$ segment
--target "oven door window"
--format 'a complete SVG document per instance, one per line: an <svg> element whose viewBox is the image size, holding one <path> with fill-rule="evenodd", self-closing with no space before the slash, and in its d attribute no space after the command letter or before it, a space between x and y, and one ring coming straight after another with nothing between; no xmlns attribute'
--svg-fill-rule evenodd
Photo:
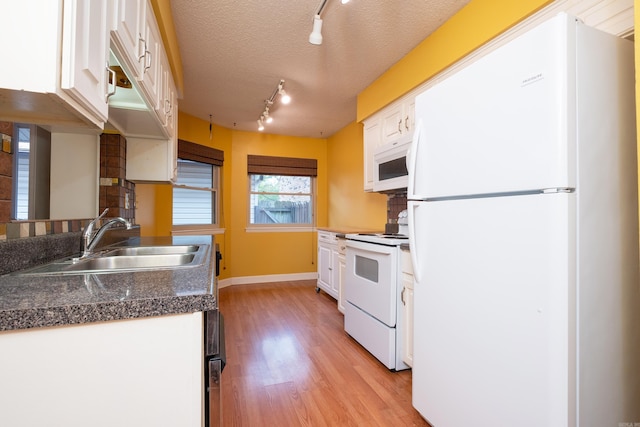
<svg viewBox="0 0 640 427"><path fill-rule="evenodd" d="M378 177L380 181L391 179L408 175L408 172L406 164L406 156L398 158L380 163L379 162L378 169Z"/></svg>
<svg viewBox="0 0 640 427"><path fill-rule="evenodd" d="M364 278L378 284L379 278L379 268L377 260L357 255L355 257L355 274L360 277Z"/></svg>

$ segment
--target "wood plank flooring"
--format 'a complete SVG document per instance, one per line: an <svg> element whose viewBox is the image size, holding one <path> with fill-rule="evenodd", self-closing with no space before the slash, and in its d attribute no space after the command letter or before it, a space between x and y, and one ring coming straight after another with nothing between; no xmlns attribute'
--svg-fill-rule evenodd
<svg viewBox="0 0 640 427"><path fill-rule="evenodd" d="M315 293L315 280L234 286L219 289L220 309L225 319L227 365L222 375L223 426L429 426L411 406L411 371L391 372L343 331L343 316L337 309L335 300L323 292Z"/></svg>

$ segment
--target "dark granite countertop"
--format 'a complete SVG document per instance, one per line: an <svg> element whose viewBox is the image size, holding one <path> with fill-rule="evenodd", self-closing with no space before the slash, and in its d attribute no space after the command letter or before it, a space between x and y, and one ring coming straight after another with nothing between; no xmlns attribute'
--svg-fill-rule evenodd
<svg viewBox="0 0 640 427"><path fill-rule="evenodd" d="M164 270L106 274L54 276L26 276L6 275L0 276L0 331L77 324L202 311L216 308L216 292L213 281L215 264L213 239L209 236L182 236L178 237L137 237L129 239L127 245L133 246L144 245L209 244L205 263L201 266Z"/></svg>

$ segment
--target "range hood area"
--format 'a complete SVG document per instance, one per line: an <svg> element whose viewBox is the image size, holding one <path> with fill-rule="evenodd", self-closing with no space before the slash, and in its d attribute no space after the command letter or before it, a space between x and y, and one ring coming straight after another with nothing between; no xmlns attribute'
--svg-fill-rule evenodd
<svg viewBox="0 0 640 427"><path fill-rule="evenodd" d="M115 93L109 99L109 111L108 120L105 124L105 131L115 131L127 136L149 138L166 138L167 136L153 109L143 100L138 88L138 83L133 79L129 79L120 63L111 50L109 57L109 67L117 71L117 81Z"/></svg>

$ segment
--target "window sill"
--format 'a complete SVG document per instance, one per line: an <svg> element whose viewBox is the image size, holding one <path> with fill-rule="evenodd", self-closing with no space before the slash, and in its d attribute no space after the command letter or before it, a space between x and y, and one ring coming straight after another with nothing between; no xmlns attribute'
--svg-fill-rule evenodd
<svg viewBox="0 0 640 427"><path fill-rule="evenodd" d="M244 229L247 233L280 232L314 232L315 228L310 225L306 226L285 226L287 225L279 226L263 226L257 225L255 226L250 226Z"/></svg>
<svg viewBox="0 0 640 427"><path fill-rule="evenodd" d="M204 224L206 225L187 225L173 226L172 231L172 235L176 236L189 235L220 235L225 233L226 229L217 227L212 225Z"/></svg>

